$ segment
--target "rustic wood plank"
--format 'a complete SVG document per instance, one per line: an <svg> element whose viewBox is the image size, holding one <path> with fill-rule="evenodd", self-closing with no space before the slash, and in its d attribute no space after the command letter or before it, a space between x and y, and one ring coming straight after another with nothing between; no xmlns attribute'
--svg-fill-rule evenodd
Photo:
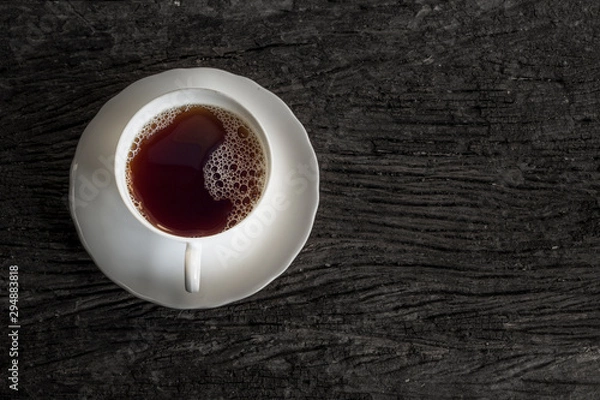
<svg viewBox="0 0 600 400"><path fill-rule="evenodd" d="M592 0L418 1L268 1L254 2L172 1L94 2L62 1L48 2L21 1L0 3L0 211L1 292L6 295L9 265L20 266L20 394L22 398L334 398L338 399L463 398L540 398L587 399L600 397L600 262L600 130L599 5ZM171 68L212 66L250 77L280 96L305 124L319 158L322 179L321 202L314 230L305 249L286 273L257 295L226 307L202 311L173 311L130 296L101 274L79 243L65 203L70 163L82 131L103 103L136 79ZM10 346L6 334L2 334L2 354ZM13 394L4 381L0 393Z"/></svg>

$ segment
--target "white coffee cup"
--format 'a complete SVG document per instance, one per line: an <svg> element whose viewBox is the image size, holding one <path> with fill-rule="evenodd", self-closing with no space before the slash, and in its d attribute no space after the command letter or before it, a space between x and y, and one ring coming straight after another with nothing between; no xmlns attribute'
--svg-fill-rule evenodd
<svg viewBox="0 0 600 400"><path fill-rule="evenodd" d="M114 173L117 187L121 198L127 209L145 228L167 239L182 242L186 244L184 264L180 267L184 276L185 288L187 292L196 293L201 291L202 260L203 247L210 241L212 242L225 232L203 237L192 237L178 236L161 230L148 221L140 212L133 202L127 183L126 172L129 152L134 141L140 134L144 126L158 115L170 109L177 108L187 105L197 105L216 106L227 110L241 118L256 134L263 147L265 155L267 173L263 190L263 195L255 205L252 212L226 232L239 230L258 207L264 200L270 181L271 162L272 158L268 137L258 120L244 107L232 98L216 90L201 88L186 88L166 93L154 99L141 108L129 121L122 132L116 148Z"/></svg>

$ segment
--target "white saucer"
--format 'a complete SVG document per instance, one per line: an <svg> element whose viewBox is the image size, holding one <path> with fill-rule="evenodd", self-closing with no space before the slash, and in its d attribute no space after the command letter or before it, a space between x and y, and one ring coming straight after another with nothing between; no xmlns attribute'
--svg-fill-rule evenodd
<svg viewBox="0 0 600 400"><path fill-rule="evenodd" d="M304 245L311 231L318 205L319 193L319 179L317 159L305 129L283 101L251 80L219 70L206 68L172 70L137 81L106 103L86 128L79 142L71 170L69 198L71 213L82 243L101 271L116 283L138 297L168 307L184 309L217 307L250 296L264 287L287 269ZM204 247L203 259L201 293L188 293L184 288L183 268L185 244L166 239L148 230L130 214L119 195L114 178L114 154L120 134L131 117L144 105L158 96L177 89L195 87L207 88L220 91L235 99L253 114L270 137L273 149L271 179L279 182L276 193L270 193L247 220L243 221L244 227L235 233L224 232L220 242Z"/></svg>

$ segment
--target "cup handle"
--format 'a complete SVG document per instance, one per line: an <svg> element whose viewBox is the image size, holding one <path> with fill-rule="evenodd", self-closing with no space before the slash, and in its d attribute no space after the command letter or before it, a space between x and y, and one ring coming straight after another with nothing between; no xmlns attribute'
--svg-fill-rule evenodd
<svg viewBox="0 0 600 400"><path fill-rule="evenodd" d="M193 293L197 293L200 291L202 246L200 244L188 242L186 247L185 258L185 265L184 269L185 277L185 288L187 292Z"/></svg>

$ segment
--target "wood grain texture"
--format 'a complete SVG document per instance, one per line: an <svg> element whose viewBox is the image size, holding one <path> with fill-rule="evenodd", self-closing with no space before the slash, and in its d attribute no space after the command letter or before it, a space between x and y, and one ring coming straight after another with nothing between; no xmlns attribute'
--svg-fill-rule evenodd
<svg viewBox="0 0 600 400"><path fill-rule="evenodd" d="M6 299L9 264L20 266L21 352L20 398L113 399L117 398L298 399L576 399L600 399L600 89L600 6L593 0L337 1L177 1L146 2L18 1L0 2L0 218L1 292ZM105 101L139 78L175 67L211 66L247 76L280 96L305 124L321 166L321 202L314 229L305 248L285 274L252 298L211 311L174 311L131 297L101 274L79 243L65 203L70 165L81 132ZM6 356L7 336L2 333L0 353ZM0 394L11 395L4 376ZM7 312L2 311L2 332L7 331Z"/></svg>

